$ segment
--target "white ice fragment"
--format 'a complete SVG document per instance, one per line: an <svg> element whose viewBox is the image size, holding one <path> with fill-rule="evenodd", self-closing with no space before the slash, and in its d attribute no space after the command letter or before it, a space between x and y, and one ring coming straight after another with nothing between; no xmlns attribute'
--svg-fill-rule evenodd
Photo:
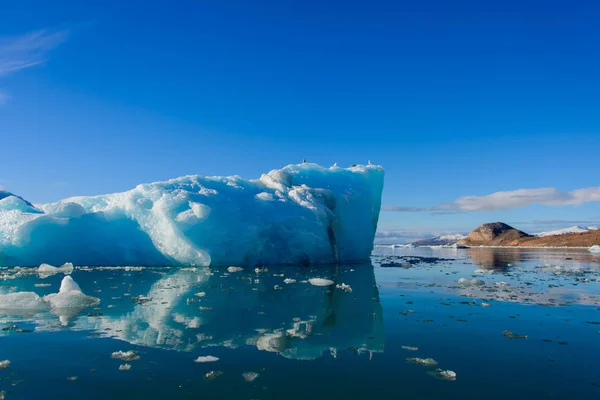
<svg viewBox="0 0 600 400"><path fill-rule="evenodd" d="M251 372L251 371L249 372L244 372L242 375L245 381L247 382L251 382L258 378L259 376L259 374L255 372Z"/></svg>
<svg viewBox="0 0 600 400"><path fill-rule="evenodd" d="M335 283L331 280L326 279L322 278L312 278L308 280L310 284L316 286L329 286L334 284Z"/></svg>
<svg viewBox="0 0 600 400"><path fill-rule="evenodd" d="M198 297L202 297L206 296L206 293L205 292L199 292L194 295Z"/></svg>
<svg viewBox="0 0 600 400"><path fill-rule="evenodd" d="M235 266L231 266L227 268L227 270L228 272L233 273L243 271L243 268Z"/></svg>
<svg viewBox="0 0 600 400"><path fill-rule="evenodd" d="M282 281L287 284L296 283L296 280L295 279L287 278Z"/></svg>
<svg viewBox="0 0 600 400"><path fill-rule="evenodd" d="M352 290L351 286L344 283L336 285L336 288L343 290L345 292L351 293L352 291Z"/></svg>
<svg viewBox="0 0 600 400"><path fill-rule="evenodd" d="M212 356L208 355L210 356L200 356L193 361L197 363L201 363L214 362L219 361L219 358L217 357Z"/></svg>
<svg viewBox="0 0 600 400"><path fill-rule="evenodd" d="M60 286L59 293L46 295L43 299L46 302L54 309L76 309L80 310L97 305L100 301L99 299L94 297L85 295L81 290L78 284L69 276L65 276L62 281Z"/></svg>
<svg viewBox="0 0 600 400"><path fill-rule="evenodd" d="M4 360L0 361L0 370L8 368L10 365L10 360Z"/></svg>
<svg viewBox="0 0 600 400"><path fill-rule="evenodd" d="M39 277L43 279L56 274L61 273L68 275L72 273L74 268L72 263L68 262L59 267L51 266L53 265L43 263L38 267L38 271Z"/></svg>
<svg viewBox="0 0 600 400"><path fill-rule="evenodd" d="M600 253L600 245L595 245L591 246L588 250L591 251L589 252Z"/></svg>
<svg viewBox="0 0 600 400"><path fill-rule="evenodd" d="M139 360L140 358L136 353L135 351L131 350L129 351L118 351L111 353L111 357L115 359L119 359L127 362Z"/></svg>
<svg viewBox="0 0 600 400"><path fill-rule="evenodd" d="M483 280L477 279L473 279L465 278L463 277L458 280L459 285L464 286L481 286L485 285L485 282Z"/></svg>
<svg viewBox="0 0 600 400"><path fill-rule="evenodd" d="M401 346L402 349L410 351L418 351L418 347L408 346Z"/></svg>
<svg viewBox="0 0 600 400"><path fill-rule="evenodd" d="M406 361L412 363L424 366L431 366L439 364L434 359L430 358L406 358Z"/></svg>
<svg viewBox="0 0 600 400"><path fill-rule="evenodd" d="M442 380L451 381L455 381L456 379L457 374L453 371L449 370L443 370L438 368L430 372L436 378Z"/></svg>
<svg viewBox="0 0 600 400"><path fill-rule="evenodd" d="M119 366L119 370L122 370L127 371L131 369L131 365L126 363L124 364L123 364Z"/></svg>
<svg viewBox="0 0 600 400"><path fill-rule="evenodd" d="M42 298L33 292L18 292L14 293L4 294L0 295L0 310L11 311L33 311L31 312L40 311L46 309L47 307Z"/></svg>

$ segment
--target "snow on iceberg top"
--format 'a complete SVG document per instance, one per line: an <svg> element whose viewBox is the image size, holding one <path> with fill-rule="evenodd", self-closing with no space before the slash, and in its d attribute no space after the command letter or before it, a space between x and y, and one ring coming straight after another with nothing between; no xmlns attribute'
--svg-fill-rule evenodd
<svg viewBox="0 0 600 400"><path fill-rule="evenodd" d="M38 265L42 263L61 264L67 261L88 265L207 265L316 264L366 261L370 256L379 215L384 176L383 168L375 165L361 165L348 168L333 167L326 168L310 163L286 166L264 174L257 180L245 180L239 176L219 177L187 176L149 184L142 184L127 192L87 197L74 197L54 203L33 206L24 200L11 195L0 202L12 197L23 201L0 204L0 265Z"/></svg>

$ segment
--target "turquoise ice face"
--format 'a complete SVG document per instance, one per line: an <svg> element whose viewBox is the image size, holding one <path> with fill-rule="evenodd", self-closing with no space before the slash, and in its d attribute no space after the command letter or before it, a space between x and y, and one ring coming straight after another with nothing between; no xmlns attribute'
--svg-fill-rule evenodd
<svg viewBox="0 0 600 400"><path fill-rule="evenodd" d="M325 168L307 163L272 171L256 180L245 180L238 176L226 177L187 176L163 182L139 185L128 192L88 197L76 197L36 207L13 195L0 199L0 265L38 265L42 263L59 264L70 262L80 265L171 265L186 266L271 265L275 264L306 265L359 262L367 262L371 253L380 210L384 173L381 167L373 165L351 167L346 169L338 167Z"/></svg>

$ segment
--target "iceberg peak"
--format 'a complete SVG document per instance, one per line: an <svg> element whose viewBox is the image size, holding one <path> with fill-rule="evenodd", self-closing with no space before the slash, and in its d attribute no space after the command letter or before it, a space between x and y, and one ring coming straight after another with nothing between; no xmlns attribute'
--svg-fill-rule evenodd
<svg viewBox="0 0 600 400"><path fill-rule="evenodd" d="M35 208L21 207L18 213L0 208L0 265L40 265L43 261L59 266L67 260L80 265L185 265L206 266L286 264L320 264L367 261L371 253L380 210L384 176L383 167L375 165L354 165L350 168L326 167L311 163L302 163L271 171L255 180L246 180L238 176L222 177L192 175L138 186L126 192L88 197L74 197L54 203L39 205Z"/></svg>

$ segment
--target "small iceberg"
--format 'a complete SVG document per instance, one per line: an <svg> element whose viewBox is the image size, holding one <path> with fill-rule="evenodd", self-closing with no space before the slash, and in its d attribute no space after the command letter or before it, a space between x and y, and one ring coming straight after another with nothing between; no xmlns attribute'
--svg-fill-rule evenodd
<svg viewBox="0 0 600 400"><path fill-rule="evenodd" d="M214 362L219 361L219 358L217 357L212 356L208 355L210 356L200 356L193 361L197 363L201 363Z"/></svg>
<svg viewBox="0 0 600 400"><path fill-rule="evenodd" d="M4 360L0 361L0 370L8 368L10 365L10 360Z"/></svg>
<svg viewBox="0 0 600 400"><path fill-rule="evenodd" d="M350 285L343 283L341 284L336 285L336 288L340 289L345 292L350 293L352 292L352 289Z"/></svg>
<svg viewBox="0 0 600 400"><path fill-rule="evenodd" d="M72 263L68 262L59 267L51 266L53 265L42 263L38 268L38 272L39 276L43 279L48 277L59 273L63 273L66 275L70 275L73 271L74 267Z"/></svg>
<svg viewBox="0 0 600 400"><path fill-rule="evenodd" d="M430 358L406 358L406 361L412 363L419 365L426 366L433 366L439 364L434 359Z"/></svg>
<svg viewBox="0 0 600 400"><path fill-rule="evenodd" d="M522 335L516 334L508 330L504 330L503 333L504 336L513 339L526 339L529 337L526 335Z"/></svg>
<svg viewBox="0 0 600 400"><path fill-rule="evenodd" d="M456 379L456 372L449 370L443 370L439 368L436 369L428 372L437 379L442 380L451 381L455 381Z"/></svg>
<svg viewBox="0 0 600 400"><path fill-rule="evenodd" d="M126 363L127 364L123 364L119 366L119 370L122 370L127 371L131 369L131 365Z"/></svg>
<svg viewBox="0 0 600 400"><path fill-rule="evenodd" d="M600 253L600 245L595 245L591 246L588 250L593 253Z"/></svg>
<svg viewBox="0 0 600 400"><path fill-rule="evenodd" d="M98 305L100 300L94 297L85 295L81 290L78 284L69 276L63 277L63 279L58 293L48 295L43 297L44 301L50 304L53 309L80 309L80 310Z"/></svg>
<svg viewBox="0 0 600 400"><path fill-rule="evenodd" d="M242 376L246 382L252 382L259 377L259 374L255 372L244 372L242 375Z"/></svg>
<svg viewBox="0 0 600 400"><path fill-rule="evenodd" d="M329 286L334 284L334 282L332 280L320 278L311 278L310 280L309 278L309 283L314 286Z"/></svg>
<svg viewBox="0 0 600 400"><path fill-rule="evenodd" d="M114 352L111 354L111 358L117 359L128 362L133 361L139 360L140 358L136 353L135 351L131 350L129 351L120 351Z"/></svg>
<svg viewBox="0 0 600 400"><path fill-rule="evenodd" d="M460 278L458 281L459 285L464 286L481 286L485 285L485 282L482 280L478 279Z"/></svg>

